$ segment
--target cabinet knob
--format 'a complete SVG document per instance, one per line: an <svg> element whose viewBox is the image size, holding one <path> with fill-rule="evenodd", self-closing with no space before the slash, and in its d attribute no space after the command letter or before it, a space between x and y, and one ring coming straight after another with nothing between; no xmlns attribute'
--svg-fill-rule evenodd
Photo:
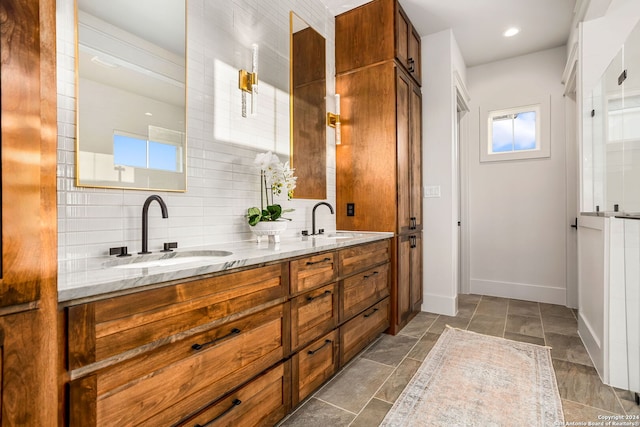
<svg viewBox="0 0 640 427"><path fill-rule="evenodd" d="M412 58L408 58L408 71L412 73L415 72L415 60Z"/></svg>
<svg viewBox="0 0 640 427"><path fill-rule="evenodd" d="M212 340L203 344L196 343L191 346L192 349L198 351L208 346L210 346L220 341L233 336L241 333L241 329L233 328L230 332L230 333L220 338Z"/></svg>
<svg viewBox="0 0 640 427"><path fill-rule="evenodd" d="M232 405L216 417L202 425L200 424L195 424L194 427L204 427L212 425L214 422L221 418L232 410L237 406L239 406L242 402L242 401L236 398L232 401Z"/></svg>

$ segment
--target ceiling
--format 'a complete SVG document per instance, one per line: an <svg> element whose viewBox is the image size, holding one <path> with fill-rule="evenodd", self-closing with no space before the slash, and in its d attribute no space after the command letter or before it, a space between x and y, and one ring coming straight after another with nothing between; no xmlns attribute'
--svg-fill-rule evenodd
<svg viewBox="0 0 640 427"><path fill-rule="evenodd" d="M424 36L451 28L466 64L469 67L564 45L568 39L574 15L576 0L399 0L402 6L420 35ZM322 0L333 14L337 15L365 3L371 0ZM503 37L502 33L508 28L514 26L520 28L520 34L510 38Z"/></svg>

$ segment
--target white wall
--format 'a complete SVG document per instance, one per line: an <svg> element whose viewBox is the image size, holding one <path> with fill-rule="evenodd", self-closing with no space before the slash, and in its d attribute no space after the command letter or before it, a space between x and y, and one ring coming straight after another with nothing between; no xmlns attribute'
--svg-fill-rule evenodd
<svg viewBox="0 0 640 427"><path fill-rule="evenodd" d="M566 294L566 226L565 128L562 76L566 58L565 46L467 69L467 87L471 95L470 136L468 151L469 176L470 290L474 293L561 304L565 304ZM523 104L523 100L550 96L550 134L551 154L549 158L479 163L480 138L480 111L483 107L502 105L506 108Z"/></svg>
<svg viewBox="0 0 640 427"><path fill-rule="evenodd" d="M186 193L80 188L75 187L75 33L73 0L57 0L58 120L58 260L78 259L107 255L109 247L128 245L130 253L140 250L142 204L150 194L160 194L168 205L169 219L160 219L160 209L153 205L150 211L149 250L159 250L163 242L176 241L183 247L251 239L252 235L244 217L247 208L260 203L259 171L251 164L256 154L271 149L279 152L282 161L288 156L289 136L288 78L289 68L289 11L293 10L327 39L327 94L334 94L334 18L322 3L314 0L284 0L273 2L258 0L237 0L226 2L214 0L188 0L188 130L188 189ZM241 93L237 86L237 69L250 67L251 43L260 42L260 92L258 117L241 118L240 106ZM311 209L318 200L295 200L290 202L280 200L286 208L295 208L287 235L293 235L311 227ZM329 202L335 205L335 148L332 129L327 129L327 193ZM328 231L335 229L335 217L321 209L318 213L318 223Z"/></svg>
<svg viewBox="0 0 640 427"><path fill-rule="evenodd" d="M424 199L423 211L423 248L424 296L422 310L449 315L455 315L457 308L457 272L458 268L457 255L457 196L455 143L456 104L454 74L456 70L461 78L465 78L465 65L451 30L446 30L422 38L423 88L423 185L427 187L440 187L440 197L428 197Z"/></svg>

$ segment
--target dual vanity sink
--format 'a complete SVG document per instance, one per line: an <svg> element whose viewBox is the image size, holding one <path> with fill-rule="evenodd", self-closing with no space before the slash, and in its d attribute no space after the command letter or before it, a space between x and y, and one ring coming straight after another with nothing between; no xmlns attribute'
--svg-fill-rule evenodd
<svg viewBox="0 0 640 427"><path fill-rule="evenodd" d="M162 253L138 256L124 257L108 261L103 265L108 268L119 269L137 269L176 266L182 264L211 262L226 257L233 255L233 252L221 250L194 250L190 251ZM337 232L312 236L305 236L301 239L317 239L315 240L324 239L345 239L356 238L362 235L362 233L346 232Z"/></svg>

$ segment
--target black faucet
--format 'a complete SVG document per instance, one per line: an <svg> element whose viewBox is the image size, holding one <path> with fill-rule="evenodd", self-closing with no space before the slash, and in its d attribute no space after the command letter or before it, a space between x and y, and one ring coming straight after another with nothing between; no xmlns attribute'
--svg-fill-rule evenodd
<svg viewBox="0 0 640 427"><path fill-rule="evenodd" d="M149 254L148 247L148 214L149 206L154 200L158 202L160 206L162 213L162 218L168 218L168 212L167 207L163 200L160 196L156 195L152 195L147 198L143 205L142 212L142 251L137 254Z"/></svg>
<svg viewBox="0 0 640 427"><path fill-rule="evenodd" d="M315 222L316 224L315 213L317 208L322 205L326 205L330 210L331 214L334 214L334 210L330 203L324 202L319 202L313 207L312 214L312 235L316 235L316 229Z"/></svg>

